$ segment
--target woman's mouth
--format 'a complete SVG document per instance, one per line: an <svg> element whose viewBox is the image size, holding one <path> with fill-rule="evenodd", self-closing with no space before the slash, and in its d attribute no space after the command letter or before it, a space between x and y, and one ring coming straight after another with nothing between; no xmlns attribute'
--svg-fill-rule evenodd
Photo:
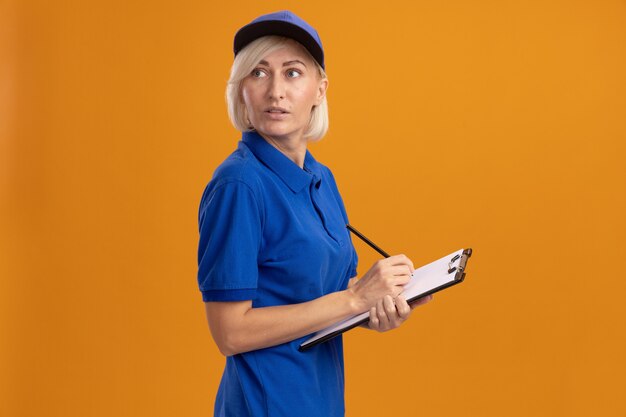
<svg viewBox="0 0 626 417"><path fill-rule="evenodd" d="M285 109L276 107L268 108L265 112L271 120L281 120L285 118L289 113Z"/></svg>

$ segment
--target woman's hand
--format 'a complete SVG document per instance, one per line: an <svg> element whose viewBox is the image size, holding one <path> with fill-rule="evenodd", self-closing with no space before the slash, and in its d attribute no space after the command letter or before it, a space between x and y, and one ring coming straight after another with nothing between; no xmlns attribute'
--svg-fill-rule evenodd
<svg viewBox="0 0 626 417"><path fill-rule="evenodd" d="M359 280L351 280L347 290L352 294L360 311L367 311L376 306L386 296L390 296L392 299L397 297L404 289L404 285L408 283L414 270L412 261L404 255L396 255L388 258L377 261Z"/></svg>
<svg viewBox="0 0 626 417"><path fill-rule="evenodd" d="M370 329L383 332L397 328L405 321L409 318L412 310L416 307L427 303L432 300L432 295L425 296L415 301L409 305L403 296L399 295L394 299L390 296L386 296L382 299L378 301L376 306L370 309L370 319L368 325Z"/></svg>

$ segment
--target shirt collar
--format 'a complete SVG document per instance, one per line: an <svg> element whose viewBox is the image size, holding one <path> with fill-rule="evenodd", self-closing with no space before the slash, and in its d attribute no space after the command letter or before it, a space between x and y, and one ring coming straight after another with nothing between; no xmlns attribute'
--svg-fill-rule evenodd
<svg viewBox="0 0 626 417"><path fill-rule="evenodd" d="M251 131L242 133L242 140L257 158L281 178L292 191L296 193L300 191L314 179L318 188L321 181L321 166L307 149L304 164L304 169L302 169L279 150L269 143L260 135L255 131Z"/></svg>

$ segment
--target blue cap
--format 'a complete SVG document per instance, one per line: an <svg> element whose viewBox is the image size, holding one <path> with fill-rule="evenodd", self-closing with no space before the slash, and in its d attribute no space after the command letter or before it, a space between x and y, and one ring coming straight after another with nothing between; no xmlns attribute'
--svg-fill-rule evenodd
<svg viewBox="0 0 626 417"><path fill-rule="evenodd" d="M236 57L238 52L251 42L260 37L270 35L275 35L287 37L295 40L304 46L318 63L325 69L324 58L324 54L321 40L316 30L305 21L289 11L281 11L260 16L239 30L236 34L234 40L234 52Z"/></svg>

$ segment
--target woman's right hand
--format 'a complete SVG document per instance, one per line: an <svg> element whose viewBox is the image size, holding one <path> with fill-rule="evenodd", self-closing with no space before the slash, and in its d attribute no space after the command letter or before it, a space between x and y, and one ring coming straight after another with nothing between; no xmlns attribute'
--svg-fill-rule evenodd
<svg viewBox="0 0 626 417"><path fill-rule="evenodd" d="M355 298L359 311L366 311L375 306L378 301L389 295L394 298L400 294L404 289L404 285L408 283L414 270L413 262L406 256L401 254L377 261L359 280L351 282L347 289Z"/></svg>

